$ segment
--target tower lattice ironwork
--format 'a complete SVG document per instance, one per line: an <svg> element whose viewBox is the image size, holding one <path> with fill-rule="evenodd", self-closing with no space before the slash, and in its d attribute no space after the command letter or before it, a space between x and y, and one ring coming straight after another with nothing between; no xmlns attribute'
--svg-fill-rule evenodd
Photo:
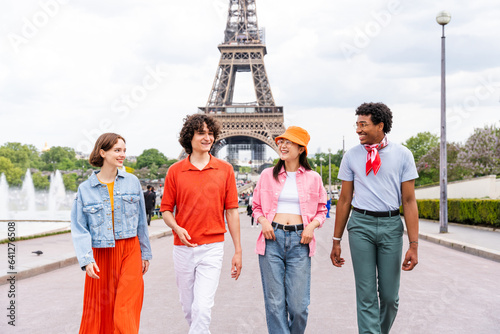
<svg viewBox="0 0 500 334"><path fill-rule="evenodd" d="M206 106L199 108L200 112L210 113L219 120L222 127L220 136L211 151L215 156L223 146L228 146L229 162L235 164L240 150L250 150L252 154L252 160L254 164L263 164L265 157L265 144L277 152L277 148L274 138L284 132L283 118L283 107L275 104L264 63L264 57L267 51L264 39L264 32L258 25L255 0L229 0L229 6L227 24L224 34L224 42L217 46L221 54L213 85ZM233 99L236 75L239 72L251 72L254 86L256 101L245 103L235 103Z"/></svg>

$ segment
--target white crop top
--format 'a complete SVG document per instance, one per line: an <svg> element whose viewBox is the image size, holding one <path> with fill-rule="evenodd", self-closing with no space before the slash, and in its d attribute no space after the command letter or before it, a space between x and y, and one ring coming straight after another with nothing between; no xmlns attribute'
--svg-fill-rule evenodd
<svg viewBox="0 0 500 334"><path fill-rule="evenodd" d="M278 202L276 213L284 213L301 215L300 203L299 198L298 190L296 180L296 172L287 172L287 177L285 183L279 197Z"/></svg>

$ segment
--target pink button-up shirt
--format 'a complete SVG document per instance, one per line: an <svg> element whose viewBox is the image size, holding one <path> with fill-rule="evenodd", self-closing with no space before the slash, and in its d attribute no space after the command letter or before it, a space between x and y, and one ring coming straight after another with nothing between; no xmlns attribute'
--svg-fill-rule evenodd
<svg viewBox="0 0 500 334"><path fill-rule="evenodd" d="M312 170L307 170L301 166L297 172L296 177L302 220L305 227L314 220L318 221L321 227L325 220L327 211L326 207L327 197L320 175ZM283 167L279 174L279 183L273 178L273 167L264 170L261 174L260 178L254 191L252 208L254 218L258 221L259 216L264 216L270 222L272 222L276 213L279 197L285 183L287 175ZM265 255L265 239L261 231L257 241L256 254ZM310 251L309 256L314 256L316 247L316 241L314 237L309 245Z"/></svg>

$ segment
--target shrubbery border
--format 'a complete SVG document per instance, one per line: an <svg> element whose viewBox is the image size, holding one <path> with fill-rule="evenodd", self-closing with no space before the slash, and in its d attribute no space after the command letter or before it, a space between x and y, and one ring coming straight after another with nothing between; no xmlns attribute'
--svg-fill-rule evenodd
<svg viewBox="0 0 500 334"><path fill-rule="evenodd" d="M448 199L448 221L451 222L470 225L485 225L495 227L500 227L500 200L484 199ZM440 203L439 199L421 199L417 201L419 218L434 220L439 220L439 203ZM337 204L337 200L332 200L332 207Z"/></svg>

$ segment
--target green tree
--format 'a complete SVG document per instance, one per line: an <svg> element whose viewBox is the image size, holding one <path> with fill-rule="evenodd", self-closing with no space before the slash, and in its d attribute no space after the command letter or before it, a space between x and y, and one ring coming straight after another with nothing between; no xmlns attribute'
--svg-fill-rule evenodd
<svg viewBox="0 0 500 334"><path fill-rule="evenodd" d="M78 181L77 183L78 177L79 176L75 173L69 173L65 174L62 174L63 182L66 190L75 191L77 191L78 187Z"/></svg>
<svg viewBox="0 0 500 334"><path fill-rule="evenodd" d="M129 167L133 169L136 169L137 167L137 162L132 162L126 159L124 162L124 166Z"/></svg>
<svg viewBox="0 0 500 334"><path fill-rule="evenodd" d="M80 159L76 160L72 163L74 164L73 169L78 170L83 170L85 171L91 169L96 169L98 168L93 166L89 163L88 159Z"/></svg>
<svg viewBox="0 0 500 334"><path fill-rule="evenodd" d="M38 152L35 146L31 145L25 145L20 143L14 142L9 142L0 147L0 155L7 158L16 166L22 169L33 168L39 168L42 163Z"/></svg>
<svg viewBox="0 0 500 334"><path fill-rule="evenodd" d="M46 163L45 170L53 171L59 167L63 167L72 169L76 160L75 152L72 148L66 147L54 146L50 150L43 152L41 156L42 160ZM61 164L61 166L58 165Z"/></svg>
<svg viewBox="0 0 500 334"><path fill-rule="evenodd" d="M439 183L440 157L440 147L437 146L430 149L430 151L421 157L417 164L417 170L419 174L419 178L416 179L415 184L418 185L423 185L431 183ZM458 156L462 148L460 144L451 142L452 143L447 143L447 181L454 181L462 179L468 174L468 171L461 166L457 161Z"/></svg>
<svg viewBox="0 0 500 334"><path fill-rule="evenodd" d="M152 179L156 179L160 177L158 177L158 173L159 167L155 164L157 163L152 163L150 167L149 168L149 178Z"/></svg>
<svg viewBox="0 0 500 334"><path fill-rule="evenodd" d="M313 156L308 158L311 165L312 166L318 166L322 165L324 166L328 166L329 160L329 153L324 153L320 152L322 153L317 153ZM343 151L338 149L337 153L330 153L330 158L331 164L336 166L339 167L341 163L341 161L343 157ZM320 160L323 159L322 161Z"/></svg>
<svg viewBox="0 0 500 334"><path fill-rule="evenodd" d="M74 168L75 161L72 160L68 158L63 158L57 165L57 169L62 170L73 170Z"/></svg>
<svg viewBox="0 0 500 334"><path fill-rule="evenodd" d="M4 173L7 181L10 186L18 186L22 185L22 177L24 174L23 170L19 167L17 167L7 158L3 156L0 156L0 174Z"/></svg>
<svg viewBox="0 0 500 334"><path fill-rule="evenodd" d="M149 179L150 173L150 172L149 168L145 167L144 167L140 169L135 169L133 173L135 175L141 180Z"/></svg>
<svg viewBox="0 0 500 334"><path fill-rule="evenodd" d="M164 165L158 169L158 177L159 179L164 178L165 178L166 175L168 171L169 166L168 168L167 165Z"/></svg>
<svg viewBox="0 0 500 334"><path fill-rule="evenodd" d="M170 166L178 161L178 159L168 159L166 166L167 168L170 167Z"/></svg>
<svg viewBox="0 0 500 334"><path fill-rule="evenodd" d="M33 145L29 144L27 144L23 146L25 146L29 153L30 165L29 167L32 168L40 169L46 164L41 160L41 155L37 148Z"/></svg>
<svg viewBox="0 0 500 334"><path fill-rule="evenodd" d="M313 168L314 171L318 172L318 174L322 175L322 180L324 185L328 185L329 172L329 168L328 163L327 164L322 166L322 170L321 170L319 165ZM338 182L339 182L338 177L338 173L339 169L340 168L335 165L331 164L331 183L332 185Z"/></svg>
<svg viewBox="0 0 500 334"><path fill-rule="evenodd" d="M39 190L45 190L49 189L50 183L49 177L47 176L43 176L41 172L36 172L38 173L33 173L32 176L33 183L35 188Z"/></svg>
<svg viewBox="0 0 500 334"><path fill-rule="evenodd" d="M463 148L458 157L458 163L469 172L470 176L475 177L489 175L500 175L500 129L493 126L486 126L483 128L476 128L473 133L466 141Z"/></svg>
<svg viewBox="0 0 500 334"><path fill-rule="evenodd" d="M148 150L144 150L142 154L137 157L136 167L134 168L140 169L144 167L150 167L153 163L157 166L161 166L168 163L168 161L167 157L156 149L146 149Z"/></svg>
<svg viewBox="0 0 500 334"><path fill-rule="evenodd" d="M340 167L340 166L343 156L344 153L343 150L338 150L337 153L331 155L331 163L335 165L336 166Z"/></svg>
<svg viewBox="0 0 500 334"><path fill-rule="evenodd" d="M316 153L312 158L308 158L312 169L319 173L322 177L323 182L326 186L328 184L329 168L329 153ZM332 173L331 177L331 181L332 185L337 182L339 182L338 178L338 173L341 160L343 156L342 150L338 150L336 154L330 154L331 172ZM323 159L321 162L321 158Z"/></svg>
<svg viewBox="0 0 500 334"><path fill-rule="evenodd" d="M324 166L325 164L328 165L328 153L317 153L313 156L309 156L308 159L311 166L312 167L318 166L322 165Z"/></svg>
<svg viewBox="0 0 500 334"><path fill-rule="evenodd" d="M239 173L250 173L251 171L251 167L249 166L239 166Z"/></svg>
<svg viewBox="0 0 500 334"><path fill-rule="evenodd" d="M421 157L428 153L431 149L437 147L439 144L439 137L436 135L429 132L420 132L406 140L403 144L405 146L413 153L414 159L417 164Z"/></svg>

